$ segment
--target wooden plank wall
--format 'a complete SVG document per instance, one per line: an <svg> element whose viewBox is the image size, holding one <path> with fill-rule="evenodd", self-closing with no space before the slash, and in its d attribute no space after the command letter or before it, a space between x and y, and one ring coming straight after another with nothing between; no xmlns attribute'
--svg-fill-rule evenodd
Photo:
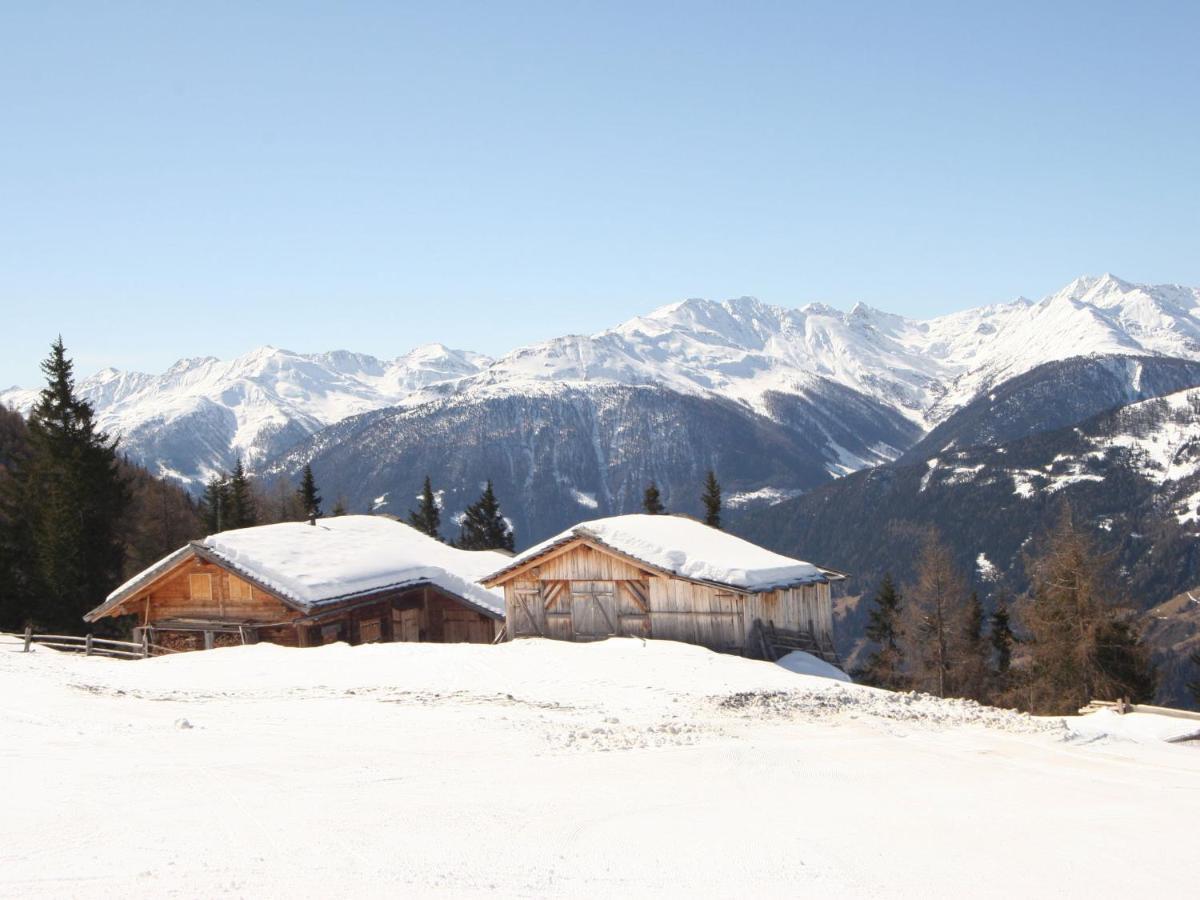
<svg viewBox="0 0 1200 900"><path fill-rule="evenodd" d="M761 594L746 594L647 572L621 559L582 544L549 559L504 586L509 636L543 636L567 640L594 639L594 603L611 592L615 599L618 624L614 633L677 640L726 651L746 648L756 618L774 622L777 628L802 631L811 628L817 635L832 638L832 613L829 584L820 584ZM639 598L644 597L649 610L644 609ZM586 603L586 613L579 612Z"/></svg>
<svg viewBox="0 0 1200 900"><path fill-rule="evenodd" d="M786 590L750 595L747 602L746 623L746 640L748 640L755 619L761 619L764 623L771 622L779 629L802 631L812 630L815 636L832 639L832 612L830 588L828 584L812 584Z"/></svg>
<svg viewBox="0 0 1200 900"><path fill-rule="evenodd" d="M742 620L744 612L742 595L710 586L659 576L650 583L651 631L654 637L693 643L719 650L737 650L743 646L745 630Z"/></svg>
<svg viewBox="0 0 1200 900"><path fill-rule="evenodd" d="M139 615L139 625L153 624L157 620L180 618L227 619L261 622L281 622L296 618L298 614L269 595L216 565L194 558L181 565L171 577L154 585L148 596L149 606L143 593L124 604L123 610Z"/></svg>

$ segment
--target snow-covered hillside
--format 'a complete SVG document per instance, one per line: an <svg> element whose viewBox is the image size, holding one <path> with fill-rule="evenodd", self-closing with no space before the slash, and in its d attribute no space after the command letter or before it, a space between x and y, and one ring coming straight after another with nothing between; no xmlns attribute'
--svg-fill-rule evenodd
<svg viewBox="0 0 1200 900"><path fill-rule="evenodd" d="M1188 723L1133 721L1138 716L1039 720L968 703L892 694L673 643L616 639L590 645L525 640L499 646L392 644L295 650L263 644L133 662L20 652L17 642L0 637L0 755L8 772L0 828L0 894L7 896L502 896L815 896L834 897L1188 896L1194 889L1191 865L1129 865L1131 834L1139 847L1175 846L1192 831L1200 782L1200 751L1162 742L1185 732Z"/></svg>
<svg viewBox="0 0 1200 900"><path fill-rule="evenodd" d="M1096 354L1166 355L1200 360L1200 290L1171 285L1139 286L1108 276L1078 279L1039 303L1023 299L917 322L859 304L846 313L818 303L788 310L745 298L723 302L691 300L673 304L591 336L567 336L517 349L497 360L432 344L390 362L347 352L306 355L265 347L226 363L209 357L181 361L160 376L106 370L82 382L83 393L97 406L102 427L122 436L126 452L151 468L194 484L241 453L252 467L281 453L326 426L364 412L397 406L413 407L452 394L472 403L610 384L659 387L686 394L735 401L770 419L787 420L780 401L828 407L837 418L850 404L872 419L899 414L912 424L912 439L995 385L1049 361ZM832 477L891 459L907 448L892 442L904 430L890 425L891 438L858 449L830 434L823 437L825 451L816 459ZM27 410L36 392L16 389L0 394L0 401ZM794 490L795 485L753 485L752 489Z"/></svg>

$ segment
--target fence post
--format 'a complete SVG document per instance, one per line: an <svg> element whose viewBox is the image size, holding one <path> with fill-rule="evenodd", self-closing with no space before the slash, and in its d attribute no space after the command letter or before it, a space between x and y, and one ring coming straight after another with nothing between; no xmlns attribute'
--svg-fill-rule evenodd
<svg viewBox="0 0 1200 900"><path fill-rule="evenodd" d="M93 636L90 632L86 637L85 646L85 656L89 656L92 655L93 640Z"/></svg>
<svg viewBox="0 0 1200 900"><path fill-rule="evenodd" d="M141 633L142 653L142 658L147 658L149 655L149 635L148 630L143 629Z"/></svg>
<svg viewBox="0 0 1200 900"><path fill-rule="evenodd" d="M24 634L24 652L29 652L32 644L32 626L27 624Z"/></svg>

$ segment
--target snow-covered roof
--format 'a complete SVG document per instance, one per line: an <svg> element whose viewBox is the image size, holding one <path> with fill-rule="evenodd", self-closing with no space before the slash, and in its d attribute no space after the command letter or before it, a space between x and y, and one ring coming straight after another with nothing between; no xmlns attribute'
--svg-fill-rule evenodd
<svg viewBox="0 0 1200 900"><path fill-rule="evenodd" d="M841 577L839 573L820 568L810 563L781 555L685 516L633 514L583 522L519 554L483 581L491 583L549 551L574 539L588 539L653 567L690 580L716 583L751 592L759 592L806 583L821 583Z"/></svg>
<svg viewBox="0 0 1200 900"><path fill-rule="evenodd" d="M479 579L509 559L505 554L488 551L467 551L453 548L389 517L353 515L320 519L314 524L290 522L228 531L212 535L160 561L115 591L90 617L112 608L190 549L242 573L304 611L389 588L430 583L489 615L500 617L505 613L502 594L479 585Z"/></svg>

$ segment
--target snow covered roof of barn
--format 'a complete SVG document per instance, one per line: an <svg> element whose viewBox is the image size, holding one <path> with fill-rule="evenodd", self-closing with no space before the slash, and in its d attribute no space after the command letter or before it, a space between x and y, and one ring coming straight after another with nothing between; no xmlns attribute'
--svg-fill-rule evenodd
<svg viewBox="0 0 1200 900"><path fill-rule="evenodd" d="M481 586L478 579L509 559L498 552L459 550L435 540L409 526L388 517L353 515L319 519L314 524L291 522L221 532L182 548L138 575L112 593L101 607L88 614L88 618L102 616L192 551L243 575L304 611L392 588L431 584L489 615L502 618L505 607L500 593Z"/></svg>
<svg viewBox="0 0 1200 900"><path fill-rule="evenodd" d="M632 514L583 522L519 554L483 580L493 585L508 574L553 550L574 540L585 539L655 568L689 580L719 584L750 592L759 592L808 583L822 583L844 577L839 573L779 554L688 517L671 515Z"/></svg>

